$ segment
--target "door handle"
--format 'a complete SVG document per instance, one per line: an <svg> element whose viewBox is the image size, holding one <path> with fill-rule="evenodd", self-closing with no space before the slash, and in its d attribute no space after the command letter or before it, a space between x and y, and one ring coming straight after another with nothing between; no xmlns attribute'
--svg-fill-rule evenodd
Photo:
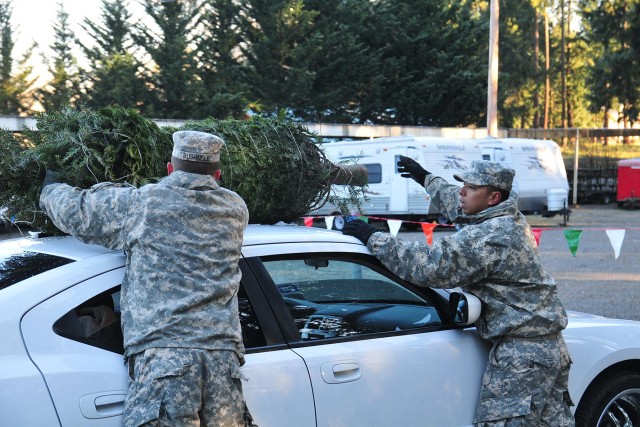
<svg viewBox="0 0 640 427"><path fill-rule="evenodd" d="M86 395L80 398L79 402L81 412L85 418L92 419L107 418L122 415L124 407L124 401L127 393L123 391L115 391L113 392L105 392Z"/></svg>
<svg viewBox="0 0 640 427"><path fill-rule="evenodd" d="M346 360L348 361L328 362L321 364L321 373L324 381L329 384L333 384L351 382L360 379L362 375L362 371L358 362L353 360Z"/></svg>

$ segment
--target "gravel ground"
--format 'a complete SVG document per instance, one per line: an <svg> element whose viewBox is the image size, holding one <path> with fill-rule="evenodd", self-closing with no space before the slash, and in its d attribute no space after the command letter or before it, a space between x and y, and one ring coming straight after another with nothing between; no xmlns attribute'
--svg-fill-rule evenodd
<svg viewBox="0 0 640 427"><path fill-rule="evenodd" d="M620 208L615 204L608 205L584 205L573 208L567 225L563 227L563 218L559 216L548 218L533 215L527 217L529 225L543 229L539 248L545 269L553 276L557 283L561 299L567 309L585 312L610 317L636 320L640 320L640 208L635 210ZM619 257L615 260L614 251L606 233L605 229L626 229ZM579 229L583 230L576 256L572 255L564 235L564 229ZM401 232L399 237L426 242L424 234L417 232ZM435 231L434 237L451 233L447 231Z"/></svg>
<svg viewBox="0 0 640 427"><path fill-rule="evenodd" d="M584 205L573 208L567 225L563 227L563 218L559 216L548 218L537 216L527 216L530 226L543 228L539 248L545 268L556 280L561 298L566 308L609 317L640 320L640 208L635 210L620 208L613 204L608 205ZM625 229L625 235L618 259L614 258L614 251L606 234L605 229ZM583 230L579 246L575 258L571 253L563 233L564 229L579 229ZM400 237L410 240L426 242L423 232L400 231ZM0 240L19 236L21 234L14 228L0 231ZM445 235L452 232L445 230L435 230L434 237Z"/></svg>

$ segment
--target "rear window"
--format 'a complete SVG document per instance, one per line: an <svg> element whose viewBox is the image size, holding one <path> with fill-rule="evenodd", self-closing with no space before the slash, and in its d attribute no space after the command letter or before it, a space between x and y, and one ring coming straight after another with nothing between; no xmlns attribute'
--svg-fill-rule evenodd
<svg viewBox="0 0 640 427"><path fill-rule="evenodd" d="M4 289L19 282L44 272L72 262L70 259L52 255L27 251L20 251L15 253L3 255L0 259L0 290Z"/></svg>

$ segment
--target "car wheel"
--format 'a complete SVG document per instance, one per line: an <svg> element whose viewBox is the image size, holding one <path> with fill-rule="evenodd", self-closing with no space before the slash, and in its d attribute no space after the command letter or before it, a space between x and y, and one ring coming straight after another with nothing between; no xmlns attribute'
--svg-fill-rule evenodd
<svg viewBox="0 0 640 427"><path fill-rule="evenodd" d="M634 427L640 427L640 373L629 371L620 371L601 377L589 386L576 410L575 416L576 426L589 427L613 427L617 426Z"/></svg>

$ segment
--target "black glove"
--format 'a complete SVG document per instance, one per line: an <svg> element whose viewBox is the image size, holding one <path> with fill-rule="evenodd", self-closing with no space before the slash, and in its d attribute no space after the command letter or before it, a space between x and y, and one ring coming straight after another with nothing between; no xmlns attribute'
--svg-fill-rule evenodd
<svg viewBox="0 0 640 427"><path fill-rule="evenodd" d="M61 182L56 172L55 172L51 170L47 169L44 180L42 186L42 190L48 185L55 183L59 183Z"/></svg>
<svg viewBox="0 0 640 427"><path fill-rule="evenodd" d="M375 227L362 220L357 219L349 222L343 227L342 234L348 235L356 237L366 245L368 241L372 234L378 231Z"/></svg>
<svg viewBox="0 0 640 427"><path fill-rule="evenodd" d="M408 157L404 156L400 156L400 160L397 162L398 170L403 178L413 178L416 182L422 186L424 186L424 182L426 177L429 173L418 163L412 159Z"/></svg>

